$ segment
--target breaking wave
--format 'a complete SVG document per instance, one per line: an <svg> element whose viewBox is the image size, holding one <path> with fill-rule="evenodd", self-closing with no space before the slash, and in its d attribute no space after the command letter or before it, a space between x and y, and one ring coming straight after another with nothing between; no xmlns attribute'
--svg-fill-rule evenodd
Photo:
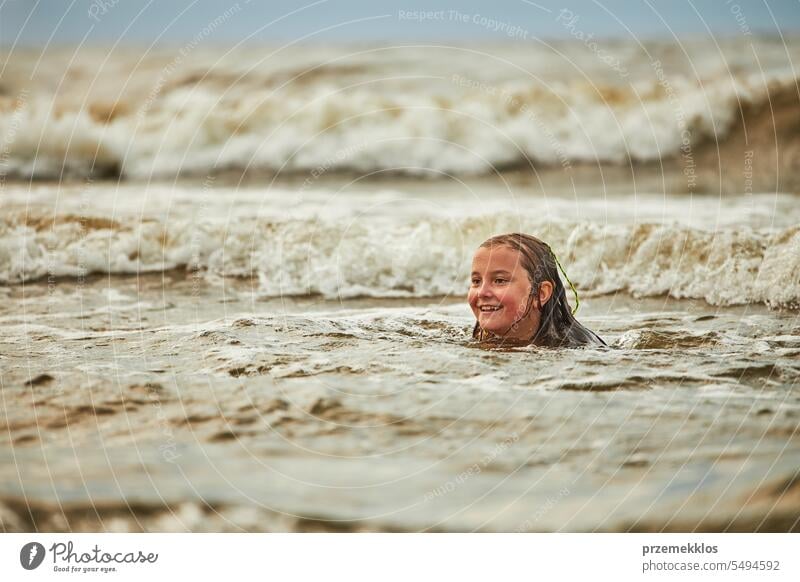
<svg viewBox="0 0 800 582"><path fill-rule="evenodd" d="M412 223L386 220L355 221L336 219L250 219L193 221L179 218L167 224L156 220L123 222L66 215L38 220L30 215L5 217L0 224L0 281L9 285L49 277L81 277L91 273L130 274L189 268L210 281L220 277L252 278L261 296L321 294L327 297L422 297L466 293L472 251L491 234L521 230L537 234L553 245L573 280L582 291L600 294L622 291L638 296L670 295L676 298L699 298L715 305L763 303L773 307L797 307L800 302L800 227L774 228L725 227L713 232L687 226L650 223L634 225L542 220L501 213L486 216L451 219L421 219Z"/></svg>
<svg viewBox="0 0 800 582"><path fill-rule="evenodd" d="M168 62L160 67L112 61L106 68L117 67L96 83L106 88L100 95L86 88L96 84L90 70L64 72L64 90L54 96L41 86L14 94L12 86L0 87L0 136L4 137L3 171L10 176L26 178L101 175L120 176L131 179L195 175L224 170L319 174L328 171L481 174L511 167L598 162L615 164L677 158L688 148L716 147L736 126L744 110L762 111L779 118L782 112L769 110L774 92L797 90L797 78L783 70L716 74L701 80L685 73L667 75L659 62L641 64L637 79L625 84L592 80L587 77L533 79L517 70L496 80L487 80L485 67L448 66L447 60L440 60L436 75L425 74L423 56L414 56L407 72L400 56L355 64L315 62L289 71L239 71L200 62L178 66ZM797 99L784 105L800 116Z"/></svg>

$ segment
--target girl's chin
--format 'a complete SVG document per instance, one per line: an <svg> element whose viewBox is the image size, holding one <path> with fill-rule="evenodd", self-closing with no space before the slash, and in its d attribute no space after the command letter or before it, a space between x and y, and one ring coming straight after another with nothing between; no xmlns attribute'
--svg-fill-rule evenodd
<svg viewBox="0 0 800 582"><path fill-rule="evenodd" d="M496 335L503 335L509 331L510 326L504 322L493 321L491 317L484 317L479 319L479 324L482 329L488 332L492 333Z"/></svg>

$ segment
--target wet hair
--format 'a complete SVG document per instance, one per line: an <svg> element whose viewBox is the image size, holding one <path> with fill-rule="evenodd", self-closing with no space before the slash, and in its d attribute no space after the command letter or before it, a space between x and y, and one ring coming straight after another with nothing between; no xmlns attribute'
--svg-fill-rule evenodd
<svg viewBox="0 0 800 582"><path fill-rule="evenodd" d="M492 237L481 244L479 248L489 248L505 246L518 251L521 257L521 263L527 274L532 287L525 314L521 319L527 317L534 305L540 309L540 324L536 333L528 342L535 345L550 347L577 347L591 345L607 345L601 338L576 320L567 300L565 287L559 276L557 259L550 246L534 236L520 233L511 233ZM553 284L553 294L543 306L537 306L540 287L545 280ZM484 333L476 321L472 336L477 339L483 339Z"/></svg>

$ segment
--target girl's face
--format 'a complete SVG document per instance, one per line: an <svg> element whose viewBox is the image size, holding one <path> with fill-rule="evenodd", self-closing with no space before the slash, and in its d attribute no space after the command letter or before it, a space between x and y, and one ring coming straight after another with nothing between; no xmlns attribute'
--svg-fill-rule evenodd
<svg viewBox="0 0 800 582"><path fill-rule="evenodd" d="M538 329L539 312L535 304L524 321L519 321L527 310L532 288L528 275L522 264L520 252L507 246L502 245L491 248L480 247L475 254L472 263L471 285L468 295L469 304L481 328L496 335L522 339L531 337ZM516 329L511 328L517 322Z"/></svg>

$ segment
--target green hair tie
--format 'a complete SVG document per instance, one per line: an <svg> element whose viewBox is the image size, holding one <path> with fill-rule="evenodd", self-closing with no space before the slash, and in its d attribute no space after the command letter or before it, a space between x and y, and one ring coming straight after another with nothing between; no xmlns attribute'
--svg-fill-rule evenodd
<svg viewBox="0 0 800 582"><path fill-rule="evenodd" d="M574 285L567 275L563 267L551 247L547 245L556 263L564 277L568 283L574 295L576 304L574 309L571 311L573 315L578 311L580 304L578 293Z"/></svg>

